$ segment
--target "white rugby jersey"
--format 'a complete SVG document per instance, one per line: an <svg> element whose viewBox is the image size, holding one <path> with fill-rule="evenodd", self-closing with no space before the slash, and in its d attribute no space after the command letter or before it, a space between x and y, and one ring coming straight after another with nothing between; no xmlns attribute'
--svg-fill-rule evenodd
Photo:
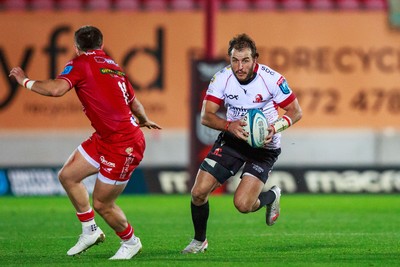
<svg viewBox="0 0 400 267"><path fill-rule="evenodd" d="M260 64L256 64L254 71L256 74L255 78L249 83L244 85L240 84L234 75L230 65L226 67L217 73L212 78L205 96L205 100L211 101L219 105L225 105L227 110L226 117L228 121L233 121L241 119L249 109L258 109L264 113L269 123L272 123L278 119L278 107L284 107L291 103L296 97L288 85L284 77L279 73L265 65ZM280 133L274 135L272 142L266 147L271 149L280 147Z"/></svg>

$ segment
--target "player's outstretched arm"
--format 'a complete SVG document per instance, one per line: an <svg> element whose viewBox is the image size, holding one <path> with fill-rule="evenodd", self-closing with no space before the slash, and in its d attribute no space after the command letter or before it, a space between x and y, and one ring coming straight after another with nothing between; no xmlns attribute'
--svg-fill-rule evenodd
<svg viewBox="0 0 400 267"><path fill-rule="evenodd" d="M51 79L47 80L39 81L32 80L28 78L23 70L19 67L14 67L10 72L9 77L14 77L19 84L24 87L37 93L45 96L49 96L58 97L63 95L71 89L68 82L62 79Z"/></svg>
<svg viewBox="0 0 400 267"><path fill-rule="evenodd" d="M137 98L135 97L131 103L130 106L132 112L139 121L140 128L141 127L146 127L150 129L162 129L159 125L152 121L148 119L143 106Z"/></svg>

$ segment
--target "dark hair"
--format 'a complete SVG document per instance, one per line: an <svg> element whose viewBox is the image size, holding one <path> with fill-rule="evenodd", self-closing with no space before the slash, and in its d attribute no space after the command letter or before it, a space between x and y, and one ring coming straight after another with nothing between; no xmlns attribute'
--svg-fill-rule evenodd
<svg viewBox="0 0 400 267"><path fill-rule="evenodd" d="M240 50L244 49L245 48L250 48L251 50L251 54L253 58L258 58L259 54L258 54L255 42L247 35L248 34L243 33L236 36L229 41L228 55L231 56L232 51L233 49Z"/></svg>
<svg viewBox="0 0 400 267"><path fill-rule="evenodd" d="M75 32L75 42L79 50L85 51L102 48L101 47L103 43L103 36L100 30L97 28L93 26L83 26Z"/></svg>

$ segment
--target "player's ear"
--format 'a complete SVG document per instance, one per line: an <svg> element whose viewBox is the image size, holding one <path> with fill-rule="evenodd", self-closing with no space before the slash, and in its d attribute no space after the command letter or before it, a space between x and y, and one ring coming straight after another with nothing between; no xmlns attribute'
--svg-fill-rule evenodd
<svg viewBox="0 0 400 267"><path fill-rule="evenodd" d="M104 44L102 44L100 48L101 48L102 51L104 47Z"/></svg>
<svg viewBox="0 0 400 267"><path fill-rule="evenodd" d="M78 55L79 57L80 53L79 54L80 51L76 44L74 44L74 48L76 55Z"/></svg>
<svg viewBox="0 0 400 267"><path fill-rule="evenodd" d="M259 55L258 53L255 53L254 58L254 62L257 63Z"/></svg>

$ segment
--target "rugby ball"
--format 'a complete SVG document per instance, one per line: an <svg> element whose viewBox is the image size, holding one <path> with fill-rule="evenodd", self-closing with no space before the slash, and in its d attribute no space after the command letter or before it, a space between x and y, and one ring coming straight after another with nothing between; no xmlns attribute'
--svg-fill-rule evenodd
<svg viewBox="0 0 400 267"><path fill-rule="evenodd" d="M249 133L248 140L247 138L247 143L251 146L257 148L263 147L264 145L265 138L268 134L268 122L265 116L260 110L256 109L250 109L245 115L242 120L246 122L247 124L246 126L242 126L244 130Z"/></svg>

